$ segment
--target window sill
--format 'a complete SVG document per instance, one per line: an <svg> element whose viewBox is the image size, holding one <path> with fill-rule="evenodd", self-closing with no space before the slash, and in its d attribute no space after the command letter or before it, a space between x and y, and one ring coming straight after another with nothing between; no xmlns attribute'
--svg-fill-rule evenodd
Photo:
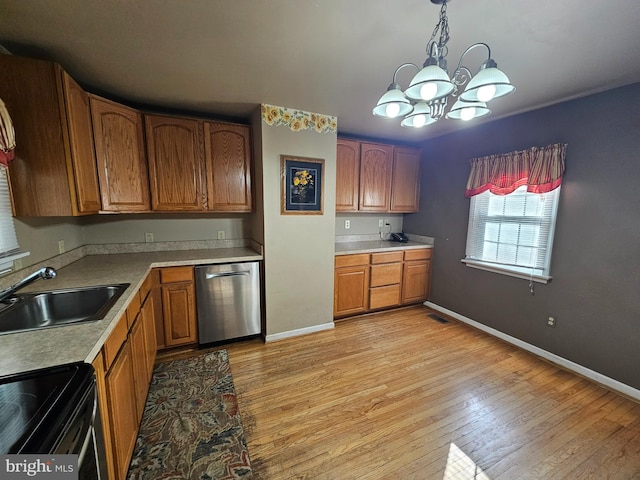
<svg viewBox="0 0 640 480"><path fill-rule="evenodd" d="M469 267L505 275L532 281L539 283L547 284L553 277L535 273L532 274L530 269L518 267L511 267L488 263L475 260L463 259L460 261Z"/></svg>
<svg viewBox="0 0 640 480"><path fill-rule="evenodd" d="M0 275L5 275L3 274L9 273L13 271L14 264L12 263L16 260L30 255L30 252L17 251L8 252L5 256L0 256Z"/></svg>

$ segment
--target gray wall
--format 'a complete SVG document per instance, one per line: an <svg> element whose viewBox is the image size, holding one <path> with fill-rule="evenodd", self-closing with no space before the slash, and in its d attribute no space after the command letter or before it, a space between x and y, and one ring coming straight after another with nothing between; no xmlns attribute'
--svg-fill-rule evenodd
<svg viewBox="0 0 640 480"><path fill-rule="evenodd" d="M404 231L435 237L432 289L429 301L636 388L640 388L640 192L637 183L640 179L640 88L639 83L633 85L486 124L425 142L423 146L423 168L420 213L404 216ZM460 261L464 257L469 204L463 193L469 172L468 160L473 157L556 143L567 142L567 169L561 193L551 267L553 281L547 285L535 284L535 296L530 295L527 281L465 267ZM546 317L557 316L557 328L546 327Z"/></svg>

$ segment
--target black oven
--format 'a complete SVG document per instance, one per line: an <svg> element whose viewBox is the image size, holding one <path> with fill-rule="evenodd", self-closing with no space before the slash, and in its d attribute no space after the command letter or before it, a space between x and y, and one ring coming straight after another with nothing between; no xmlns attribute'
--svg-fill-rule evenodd
<svg viewBox="0 0 640 480"><path fill-rule="evenodd" d="M78 454L78 479L83 480L107 479L104 450L94 372L91 364L75 363L0 378L0 454Z"/></svg>

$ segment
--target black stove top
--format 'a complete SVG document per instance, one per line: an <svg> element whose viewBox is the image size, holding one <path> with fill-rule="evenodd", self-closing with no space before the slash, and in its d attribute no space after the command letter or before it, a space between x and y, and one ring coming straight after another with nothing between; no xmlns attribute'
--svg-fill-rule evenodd
<svg viewBox="0 0 640 480"><path fill-rule="evenodd" d="M0 454L29 453L49 453L55 448L57 439L67 417L93 380L93 367L85 363L75 363L0 378Z"/></svg>

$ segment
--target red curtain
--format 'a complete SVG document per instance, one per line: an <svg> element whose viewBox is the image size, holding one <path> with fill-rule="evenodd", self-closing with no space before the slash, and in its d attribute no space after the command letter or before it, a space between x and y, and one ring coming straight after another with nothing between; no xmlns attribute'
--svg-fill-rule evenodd
<svg viewBox="0 0 640 480"><path fill-rule="evenodd" d="M7 165L14 158L15 140L15 131L11 119L3 101L0 98L0 163Z"/></svg>
<svg viewBox="0 0 640 480"><path fill-rule="evenodd" d="M471 159L471 172L467 184L465 196L470 197L488 190L495 195L507 195L523 185L527 185L527 191L534 193L545 193L551 191L560 186L565 169L566 144L555 144L544 147L533 147L529 149Z"/></svg>

